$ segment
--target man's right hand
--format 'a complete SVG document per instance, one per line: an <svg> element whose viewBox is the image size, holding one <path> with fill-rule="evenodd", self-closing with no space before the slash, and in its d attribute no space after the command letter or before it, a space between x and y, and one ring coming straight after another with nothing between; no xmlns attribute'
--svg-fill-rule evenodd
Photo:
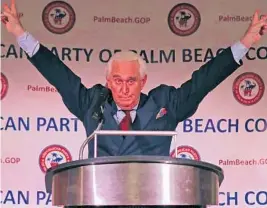
<svg viewBox="0 0 267 208"><path fill-rule="evenodd" d="M12 33L15 37L18 37L22 35L25 31L20 21L20 19L17 11L16 6L15 0L11 0L11 4L10 8L7 4L4 4L3 9L3 11L1 15L1 20L5 26L8 32Z"/></svg>

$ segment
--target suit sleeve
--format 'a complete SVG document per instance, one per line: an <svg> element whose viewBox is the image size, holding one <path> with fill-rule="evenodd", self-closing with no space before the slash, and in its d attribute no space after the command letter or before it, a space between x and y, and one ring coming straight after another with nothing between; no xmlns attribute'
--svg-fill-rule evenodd
<svg viewBox="0 0 267 208"><path fill-rule="evenodd" d="M37 53L33 56L28 58L29 60L46 79L48 82L56 88L61 96L63 101L66 106L75 116L81 120L83 120L84 115L90 104L94 94L94 88L87 89L81 82L81 78L76 75L56 56L47 48L40 44L40 47Z"/></svg>
<svg viewBox="0 0 267 208"><path fill-rule="evenodd" d="M182 84L179 88L172 87L168 87L168 99L169 107L175 114L178 122L182 121L192 116L196 111L200 103L206 95L214 89L238 68L243 65L242 59L240 62L240 66L234 59L230 46L214 58L209 61L197 70L193 72L191 79Z"/></svg>

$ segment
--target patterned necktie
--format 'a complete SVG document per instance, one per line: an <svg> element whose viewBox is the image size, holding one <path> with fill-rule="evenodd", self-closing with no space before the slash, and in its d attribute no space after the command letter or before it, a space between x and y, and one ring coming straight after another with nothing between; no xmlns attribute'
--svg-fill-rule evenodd
<svg viewBox="0 0 267 208"><path fill-rule="evenodd" d="M129 109L128 111L123 111L125 114L125 116L120 123L120 125L119 125L121 130L125 130L125 131L130 129L131 123L132 123Z"/></svg>

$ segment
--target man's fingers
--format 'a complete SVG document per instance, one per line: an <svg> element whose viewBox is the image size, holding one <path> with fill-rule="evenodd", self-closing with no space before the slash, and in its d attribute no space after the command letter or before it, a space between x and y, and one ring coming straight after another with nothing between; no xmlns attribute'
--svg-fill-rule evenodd
<svg viewBox="0 0 267 208"><path fill-rule="evenodd" d="M264 16L259 22L255 24L257 27L262 27L266 25L267 23L267 16Z"/></svg>
<svg viewBox="0 0 267 208"><path fill-rule="evenodd" d="M7 23L8 22L3 19L1 19L1 21L4 25L5 24Z"/></svg>
<svg viewBox="0 0 267 208"><path fill-rule="evenodd" d="M1 14L1 20L7 20L7 17Z"/></svg>
<svg viewBox="0 0 267 208"><path fill-rule="evenodd" d="M9 22L12 18L14 18L12 14L8 12L4 11L3 11L1 15L1 20L4 20L5 22ZM1 22L5 23L3 21Z"/></svg>
<svg viewBox="0 0 267 208"><path fill-rule="evenodd" d="M267 23L264 24L266 25L261 26L259 33L261 35L263 35L267 33Z"/></svg>
<svg viewBox="0 0 267 208"><path fill-rule="evenodd" d="M263 15L263 16L260 21L266 21L267 19L267 15Z"/></svg>
<svg viewBox="0 0 267 208"><path fill-rule="evenodd" d="M259 20L259 12L260 11L256 10L253 16L252 23L253 24L257 23Z"/></svg>
<svg viewBox="0 0 267 208"><path fill-rule="evenodd" d="M4 11L11 13L11 11L7 4L4 4L3 9L4 7Z"/></svg>
<svg viewBox="0 0 267 208"><path fill-rule="evenodd" d="M267 15L265 15L261 18L260 22L263 24L267 24Z"/></svg>
<svg viewBox="0 0 267 208"><path fill-rule="evenodd" d="M17 14L16 4L15 0L11 0L11 9L14 14Z"/></svg>
<svg viewBox="0 0 267 208"><path fill-rule="evenodd" d="M1 18L3 16L12 17L12 14L10 12L4 11L3 11L1 15Z"/></svg>
<svg viewBox="0 0 267 208"><path fill-rule="evenodd" d="M259 33L260 35L264 35L267 34L267 25L266 27L262 27L262 28Z"/></svg>
<svg viewBox="0 0 267 208"><path fill-rule="evenodd" d="M11 6L15 6L16 5L16 1L15 0L11 0Z"/></svg>
<svg viewBox="0 0 267 208"><path fill-rule="evenodd" d="M8 22L8 18L7 15L1 13L1 19L2 23L6 24Z"/></svg>

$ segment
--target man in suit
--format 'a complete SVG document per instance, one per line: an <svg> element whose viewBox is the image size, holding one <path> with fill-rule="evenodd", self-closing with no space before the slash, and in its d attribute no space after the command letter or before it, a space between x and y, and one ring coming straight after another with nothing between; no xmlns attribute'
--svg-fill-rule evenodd
<svg viewBox="0 0 267 208"><path fill-rule="evenodd" d="M106 93L106 87L96 83L92 88L87 88L81 83L81 79L77 76L61 61L43 45L38 42L34 37L23 28L18 18L14 0L11 0L11 6L4 5L4 11L1 17L8 31L16 37L19 45L29 55L28 59L47 80L51 85L55 86L62 97L63 101L68 109L81 120L86 130L86 134L89 135L94 131L98 123L98 118L94 116L94 112L98 110L101 103L103 102L105 122L102 129L105 130L125 130L129 129L138 130L165 130L174 131L178 123L194 114L203 98L243 64L241 59L247 52L250 47L261 39L267 28L267 16L259 20L259 13L255 12L253 20L247 31L240 41L227 48L216 57L205 64L192 74L192 78L186 82L179 88L162 84L149 92L148 95L142 93L142 90L145 85L147 79L145 62L134 53L128 52L117 53L109 62L107 68L107 87L111 93L110 99L103 101L101 95ZM168 156L169 154L172 137L166 136L161 137L141 136L98 136L98 156L135 155L149 155ZM89 157L93 157L93 141L89 145Z"/></svg>

